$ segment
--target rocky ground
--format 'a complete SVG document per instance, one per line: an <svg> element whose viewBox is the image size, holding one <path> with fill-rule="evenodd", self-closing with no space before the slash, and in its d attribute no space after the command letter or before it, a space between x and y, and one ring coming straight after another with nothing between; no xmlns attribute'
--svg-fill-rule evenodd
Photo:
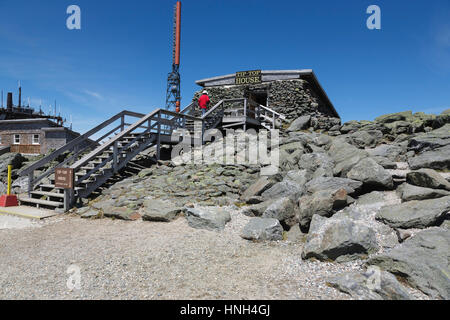
<svg viewBox="0 0 450 320"><path fill-rule="evenodd" d="M0 232L0 267L3 271L0 275L0 298L5 299L348 299L349 297L327 286L324 279L337 273L362 270L359 262L341 264L301 261L301 249L302 243L296 240L275 242L249 242L240 238L240 231L250 219L229 207L231 222L220 232L191 228L185 219L178 219L170 223L137 221L131 222L108 219L86 220L75 217L52 218L38 228L19 230L4 230ZM78 265L81 272L81 290L70 291L65 284L69 276L66 272L70 265Z"/></svg>
<svg viewBox="0 0 450 320"><path fill-rule="evenodd" d="M450 109L437 116L407 112L382 116L373 121L352 121L343 125L335 125L328 131L317 131L310 116L298 118L281 132L280 173L269 177L260 177L260 167L241 165L175 165L170 161L162 161L105 188L95 197L59 220L39 228L0 231L1 275L0 296L6 298L86 298L166 299L177 298L206 299L446 299L450 299L450 173ZM81 266L84 282L81 291L68 292L65 286L67 267L72 264Z"/></svg>

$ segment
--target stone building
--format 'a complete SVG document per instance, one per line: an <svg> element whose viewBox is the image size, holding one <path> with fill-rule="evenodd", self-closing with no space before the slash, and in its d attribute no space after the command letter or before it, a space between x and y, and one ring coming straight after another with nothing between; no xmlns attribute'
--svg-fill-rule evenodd
<svg viewBox="0 0 450 320"><path fill-rule="evenodd" d="M14 120L0 120L0 149L4 147L10 147L10 152L26 154L45 154L53 149L57 149L63 146L80 135L67 128L63 127L48 119L18 119Z"/></svg>
<svg viewBox="0 0 450 320"><path fill-rule="evenodd" d="M311 116L311 125L316 129L329 129L334 126L340 124L340 117L312 70L265 70L246 73L257 77L241 77L246 72L225 75L196 81L196 83L203 88L195 94L193 102L196 102L204 89L208 90L211 101L211 106L213 106L222 99L229 99L246 97L260 104L268 107L286 116L288 120L293 120L301 116L307 115Z"/></svg>

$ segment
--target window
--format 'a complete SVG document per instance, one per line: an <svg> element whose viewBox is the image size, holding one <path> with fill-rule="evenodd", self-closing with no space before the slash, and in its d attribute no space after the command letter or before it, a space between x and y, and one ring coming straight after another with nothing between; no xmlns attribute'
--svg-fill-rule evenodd
<svg viewBox="0 0 450 320"><path fill-rule="evenodd" d="M20 136L19 134L15 134L14 137L14 144L18 145L19 143L20 145Z"/></svg>
<svg viewBox="0 0 450 320"><path fill-rule="evenodd" d="M32 144L35 145L39 145L40 143L40 139L38 138L40 138L39 134L34 134L32 138Z"/></svg>

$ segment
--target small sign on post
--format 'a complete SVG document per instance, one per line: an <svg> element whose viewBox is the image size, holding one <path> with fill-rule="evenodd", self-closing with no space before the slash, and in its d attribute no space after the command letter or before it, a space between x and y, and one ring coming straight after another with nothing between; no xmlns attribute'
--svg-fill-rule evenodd
<svg viewBox="0 0 450 320"><path fill-rule="evenodd" d="M253 84L257 84L262 83L262 74L261 70L254 70L252 71L246 71L236 72L235 80L235 84L238 85Z"/></svg>
<svg viewBox="0 0 450 320"><path fill-rule="evenodd" d="M55 186L56 188L67 189L73 189L74 187L74 170L70 168L57 168L55 171Z"/></svg>

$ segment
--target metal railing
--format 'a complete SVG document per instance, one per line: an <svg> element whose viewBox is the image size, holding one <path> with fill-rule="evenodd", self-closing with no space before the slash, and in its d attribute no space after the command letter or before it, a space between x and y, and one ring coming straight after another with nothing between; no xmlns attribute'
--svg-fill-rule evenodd
<svg viewBox="0 0 450 320"><path fill-rule="evenodd" d="M178 123L180 119L184 122L188 119L196 121L202 121L202 119L191 116L187 114L181 114L166 110L158 109L143 117L126 129L122 131L112 139L99 146L81 159L70 166L74 171L78 170L96 157L112 149L113 153L96 166L75 181L76 186L82 183L83 180L100 170L108 163L112 160L114 172L120 167L120 154L127 154L135 143L144 138L150 138L153 134L157 148L157 159L160 155L161 135L170 136L174 130L178 128ZM124 145L119 146L119 143L127 137L132 137L131 141L129 141ZM138 128L145 128L145 131L137 133L133 135Z"/></svg>
<svg viewBox="0 0 450 320"><path fill-rule="evenodd" d="M285 116L267 107L253 101L254 100L243 98L239 98L235 99L227 99L221 100L208 111L202 118L209 127L216 127L220 121L222 121L224 117L228 117L241 118L245 129L248 118L256 120L260 124L262 124L262 120L270 122L273 130L277 127L277 120L286 121ZM226 104L231 104L231 107L226 108Z"/></svg>
<svg viewBox="0 0 450 320"><path fill-rule="evenodd" d="M145 116L139 113L124 110L90 130L84 134L79 136L60 148L36 162L26 167L18 173L21 176L28 176L28 193L34 190L34 186L47 177L54 173L56 168L60 168L65 166L74 161L84 153L99 145L104 139L118 131L124 131L126 125L125 120L125 116L137 117L137 118ZM69 156L65 160L46 170L37 177L34 176L35 171L49 165L53 161L65 153L69 153ZM94 140L90 138L115 122L120 119L120 123L101 136L101 137Z"/></svg>

